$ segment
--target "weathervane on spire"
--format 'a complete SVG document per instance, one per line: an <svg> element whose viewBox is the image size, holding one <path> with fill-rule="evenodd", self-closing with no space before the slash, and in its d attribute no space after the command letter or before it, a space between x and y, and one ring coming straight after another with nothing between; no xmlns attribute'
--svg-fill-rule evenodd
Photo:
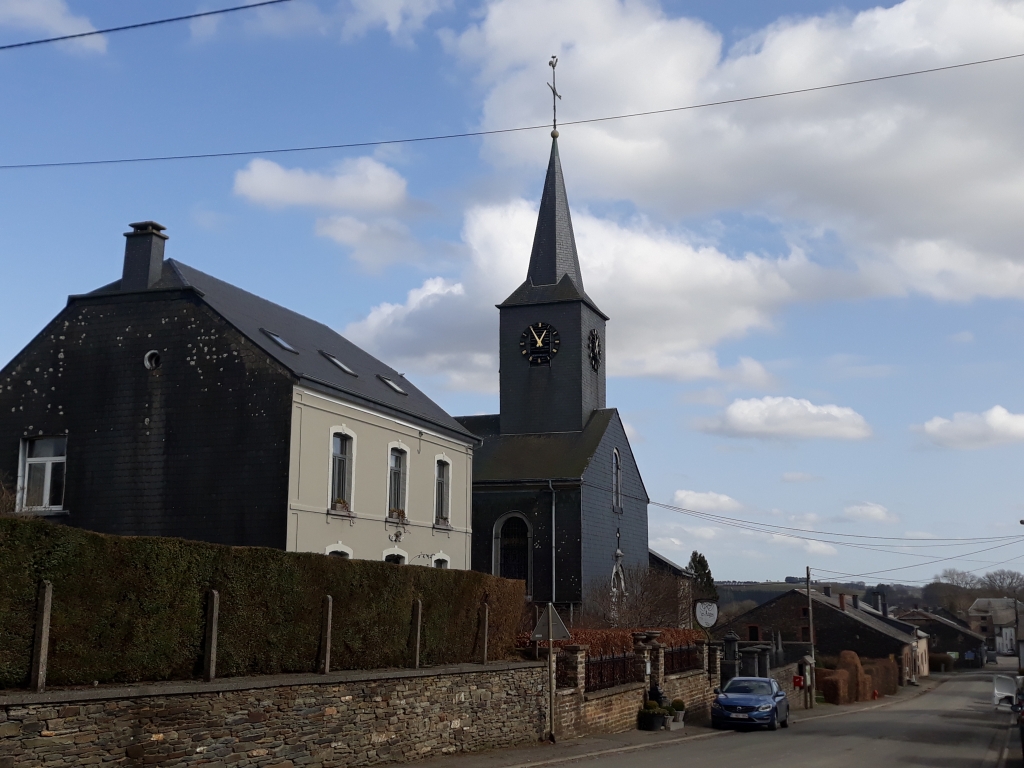
<svg viewBox="0 0 1024 768"><path fill-rule="evenodd" d="M559 134L557 128L557 101L563 97L557 92L556 85L556 69L558 61L558 57L553 55L549 61L549 65L552 69L552 83L548 84L553 96L553 129L551 133L552 138L557 138Z"/></svg>

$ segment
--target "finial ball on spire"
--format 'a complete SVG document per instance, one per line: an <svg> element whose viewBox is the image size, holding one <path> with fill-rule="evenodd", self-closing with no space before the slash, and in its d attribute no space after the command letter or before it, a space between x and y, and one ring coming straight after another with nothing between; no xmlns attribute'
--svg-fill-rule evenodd
<svg viewBox="0 0 1024 768"><path fill-rule="evenodd" d="M556 140L559 136L559 134L558 130L552 130L551 133L551 137Z"/></svg>

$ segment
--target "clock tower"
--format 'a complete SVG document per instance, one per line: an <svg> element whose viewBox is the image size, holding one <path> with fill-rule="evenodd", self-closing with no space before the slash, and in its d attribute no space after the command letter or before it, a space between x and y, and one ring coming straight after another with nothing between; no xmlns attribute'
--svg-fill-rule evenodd
<svg viewBox="0 0 1024 768"><path fill-rule="evenodd" d="M558 149L554 132L528 273L525 282L500 305L500 434L581 432L594 412L605 407L605 325L607 318L584 290Z"/></svg>

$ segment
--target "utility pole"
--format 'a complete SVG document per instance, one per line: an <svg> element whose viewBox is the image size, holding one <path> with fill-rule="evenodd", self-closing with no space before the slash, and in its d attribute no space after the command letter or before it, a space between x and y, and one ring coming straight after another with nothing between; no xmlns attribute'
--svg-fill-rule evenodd
<svg viewBox="0 0 1024 768"><path fill-rule="evenodd" d="M805 688L807 692L809 708L813 709L816 703L815 684L814 678L815 674L814 630L813 617L813 601L811 595L811 569L807 565L806 572L806 585L808 604L808 621L810 648L811 667L805 681Z"/></svg>

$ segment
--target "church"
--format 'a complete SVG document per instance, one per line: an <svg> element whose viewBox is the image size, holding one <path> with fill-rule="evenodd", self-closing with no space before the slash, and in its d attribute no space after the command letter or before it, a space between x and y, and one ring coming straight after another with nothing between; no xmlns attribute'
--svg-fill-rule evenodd
<svg viewBox="0 0 1024 768"><path fill-rule="evenodd" d="M499 307L500 414L457 418L464 427L482 440L473 457L471 568L527 582L527 592L535 603L551 602L570 611L581 604L593 590L609 590L621 567L648 566L648 497L618 410L606 407L605 327L608 318L585 292L558 150L558 131L554 132L527 278Z"/></svg>

